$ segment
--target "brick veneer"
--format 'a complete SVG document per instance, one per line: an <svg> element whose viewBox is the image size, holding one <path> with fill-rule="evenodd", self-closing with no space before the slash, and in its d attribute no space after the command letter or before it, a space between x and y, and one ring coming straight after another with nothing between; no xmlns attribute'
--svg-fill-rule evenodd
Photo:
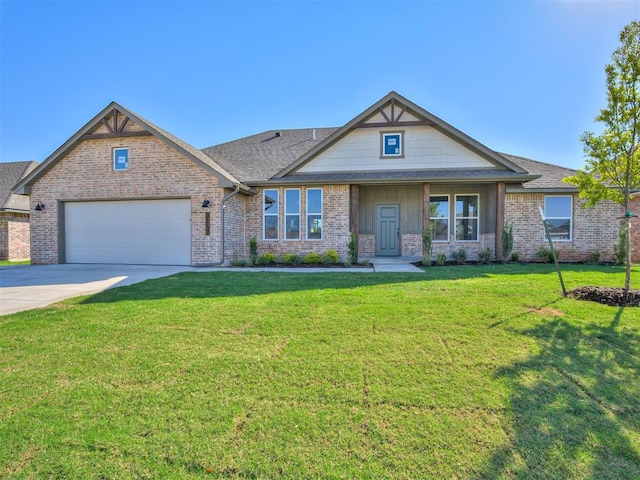
<svg viewBox="0 0 640 480"><path fill-rule="evenodd" d="M20 213L2 212L0 215L0 260L25 260L30 258L30 230L29 215Z"/></svg>
<svg viewBox="0 0 640 480"><path fill-rule="evenodd" d="M571 241L553 242L558 251L559 261L583 261L588 260L592 252L600 252L600 261L611 261L614 251L614 246L617 240L621 211L620 206L612 202L602 202L589 209L583 209L584 201L573 195L573 233ZM538 207L544 207L545 194L531 193L506 194L505 205L505 220L513 224L514 246L513 252L517 252L521 261L537 261L535 254L542 247L549 247L546 241ZM599 223L595 226L594 219Z"/></svg>
<svg viewBox="0 0 640 480"><path fill-rule="evenodd" d="M327 185L308 187L270 187L266 189L279 189L279 240L263 240L263 192L266 188L258 188L258 194L251 197L242 197L244 201L244 220L242 228L244 241L243 248L237 245L233 249L233 253L226 253L227 259L248 257L248 243L250 238L254 236L258 239L258 253L262 254L268 252L277 255L282 255L286 253L294 253L302 256L312 252L322 254L329 249L335 249L342 258L346 258L348 253L349 231L349 185ZM322 240L306 240L306 192L307 188L323 188L323 219ZM300 188L301 213L300 218L300 240L284 240L284 188ZM235 207L236 217L240 211L239 207ZM240 232L240 226L236 225L236 231Z"/></svg>
<svg viewBox="0 0 640 480"><path fill-rule="evenodd" d="M191 264L208 264L218 262L221 256L220 219L220 205L224 190L217 187L217 179L187 158L155 137L149 136L81 141L43 176L34 183L31 194L31 257L34 264L57 264L61 256L58 231L60 206L64 201L81 200L86 201L93 200L190 198L191 202L192 229L191 234ZM112 150L117 147L129 147L129 169L125 171L113 171ZM211 235L205 235L204 212L209 212L211 217ZM209 199L213 208L203 209L201 206L203 199ZM43 211L33 211L39 201L46 205ZM130 121L127 126L132 130L137 127Z"/></svg>
<svg viewBox="0 0 640 480"><path fill-rule="evenodd" d="M631 219L631 228L632 262L640 262L640 196L638 196L631 201L630 209L633 214L639 216Z"/></svg>

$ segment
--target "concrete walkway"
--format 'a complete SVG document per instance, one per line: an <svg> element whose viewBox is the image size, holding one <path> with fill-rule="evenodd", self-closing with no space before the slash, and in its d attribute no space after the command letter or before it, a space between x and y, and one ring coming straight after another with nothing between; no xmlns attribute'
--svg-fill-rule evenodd
<svg viewBox="0 0 640 480"><path fill-rule="evenodd" d="M420 261L420 257L410 257L371 257L369 260L373 266L375 272L384 273L426 273L423 269L416 267L411 263Z"/></svg>

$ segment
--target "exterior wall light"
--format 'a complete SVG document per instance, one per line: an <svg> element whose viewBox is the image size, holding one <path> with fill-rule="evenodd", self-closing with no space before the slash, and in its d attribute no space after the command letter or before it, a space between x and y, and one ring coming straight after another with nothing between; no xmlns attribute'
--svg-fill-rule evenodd
<svg viewBox="0 0 640 480"><path fill-rule="evenodd" d="M202 208L208 208L210 204L210 201L208 200L204 200L202 204Z"/></svg>
<svg viewBox="0 0 640 480"><path fill-rule="evenodd" d="M34 210L39 211L44 210L45 208L45 204L41 203L43 202L38 202Z"/></svg>

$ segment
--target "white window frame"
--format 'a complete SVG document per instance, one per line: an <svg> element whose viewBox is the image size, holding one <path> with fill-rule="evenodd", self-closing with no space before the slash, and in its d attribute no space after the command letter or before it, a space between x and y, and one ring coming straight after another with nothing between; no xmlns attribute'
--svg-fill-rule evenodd
<svg viewBox="0 0 640 480"><path fill-rule="evenodd" d="M429 196L429 207L431 204L431 198L436 197L447 197L447 217L433 217L429 216L429 231L431 231L431 220L442 220L447 219L447 240L437 240L434 238L432 238L432 242L437 243L448 243L450 240L451 224L450 220L451 214L451 209L450 194L434 194Z"/></svg>
<svg viewBox="0 0 640 480"><path fill-rule="evenodd" d="M454 218L454 233L456 242L472 243L476 243L480 241L480 193L461 193L455 195L455 198L453 206ZM457 217L457 201L458 197L470 197L473 196L477 197L477 216L469 217ZM458 220L472 220L477 218L477 239L471 240L458 239L457 232L458 234L457 223Z"/></svg>
<svg viewBox="0 0 640 480"><path fill-rule="evenodd" d="M284 202L285 200L284 209L284 241L299 241L301 238L301 234L300 230L301 226L301 201L302 201L300 188L295 188L291 189L284 189ZM298 221L298 236L293 238L288 238L287 235L288 228L287 225L287 221L288 217L292 217L297 215ZM287 196L287 192L297 192L298 198L298 211L293 213L288 212Z"/></svg>
<svg viewBox="0 0 640 480"><path fill-rule="evenodd" d="M384 159L393 158L404 158L404 145L405 131L380 131L381 139L381 143L380 158ZM385 154L385 140L387 136L399 136L399 154Z"/></svg>
<svg viewBox="0 0 640 480"><path fill-rule="evenodd" d="M305 197L306 203L305 210L306 208L305 229L305 236L306 240L311 241L322 241L323 237L324 227L323 219L324 197L323 188L307 188ZM315 216L320 215L322 225L320 234L320 238L309 238L310 228L309 222L309 218L312 214ZM309 212L309 193L312 191L320 191L320 212Z"/></svg>
<svg viewBox="0 0 640 480"><path fill-rule="evenodd" d="M545 220L554 220L561 219L559 220L569 219L569 239L554 238L552 237L553 242L569 242L573 241L573 195L544 195L544 210ZM570 217L547 217L547 198L568 198L570 202ZM544 240L548 242L548 239L543 229Z"/></svg>
<svg viewBox="0 0 640 480"><path fill-rule="evenodd" d="M262 204L263 214L262 224L263 236L263 240L268 241L279 241L280 225L279 221L280 199L280 189L265 189L262 196L263 200ZM264 207L266 203L267 192L271 192L273 191L277 192L278 196L276 200L277 206L274 213L267 213ZM266 216L275 216L277 221L276 224L276 238L266 238Z"/></svg>
<svg viewBox="0 0 640 480"><path fill-rule="evenodd" d="M129 152L129 147L114 147L112 151L113 160L113 164L112 165L113 171L117 172L128 171L129 169L129 163L130 159ZM127 152L127 160L126 167L124 168L116 168L117 162L116 152L121 151L124 150Z"/></svg>

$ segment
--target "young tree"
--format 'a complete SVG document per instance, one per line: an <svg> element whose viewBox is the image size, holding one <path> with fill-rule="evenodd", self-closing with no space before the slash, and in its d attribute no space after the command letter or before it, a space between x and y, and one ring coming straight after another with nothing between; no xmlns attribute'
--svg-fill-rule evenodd
<svg viewBox="0 0 640 480"><path fill-rule="evenodd" d="M630 201L633 197L633 192L640 190L640 22L634 21L624 27L620 35L620 46L612 53L612 62L605 67L607 88L607 107L601 110L595 120L604 124L604 131L598 135L587 131L580 137L585 146L586 166L575 175L564 179L566 183L574 184L578 188L580 197L586 199L585 207L592 206L603 200L612 200L624 206L626 214L622 226L629 233L631 222ZM627 235L628 241L626 264L625 293L630 289L631 259L631 235Z"/></svg>

